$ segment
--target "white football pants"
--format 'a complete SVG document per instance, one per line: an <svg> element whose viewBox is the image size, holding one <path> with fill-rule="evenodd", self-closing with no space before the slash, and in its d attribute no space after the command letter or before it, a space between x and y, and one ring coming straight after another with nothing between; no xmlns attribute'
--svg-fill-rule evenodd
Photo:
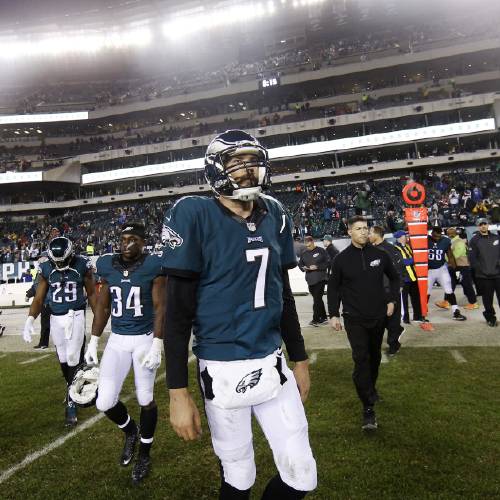
<svg viewBox="0 0 500 500"><path fill-rule="evenodd" d="M437 269L428 269L428 294L430 295L432 291L434 283L437 282L443 289L445 294L449 294L453 293L450 275L446 264Z"/></svg>
<svg viewBox="0 0 500 500"><path fill-rule="evenodd" d="M98 397L96 403L97 409L104 412L112 408L117 404L124 381L133 365L137 401L140 406L146 406L153 401L154 384L156 371L141 366L142 361L148 352L153 342L153 332L148 335L122 335L111 333L106 346L101 360L98 387Z"/></svg>
<svg viewBox="0 0 500 500"><path fill-rule="evenodd" d="M317 483L316 463L310 447L308 435L308 425L304 409L293 373L284 362L282 371L287 380L276 397L261 404L246 408L233 410L223 409L214 405L209 399L204 401L214 450L221 462L225 482L240 490L247 490L254 484L256 475L251 424L252 413L255 416L269 443L273 453L275 463L283 482L297 490L304 491L315 490Z"/></svg>
<svg viewBox="0 0 500 500"><path fill-rule="evenodd" d="M74 311L72 328L68 323L71 321L70 315L51 315L50 320L50 333L53 342L56 348L57 355L60 363L66 363L72 367L78 365L80 360L81 349L84 341L85 331L85 310ZM68 340L66 332L71 329L71 335Z"/></svg>

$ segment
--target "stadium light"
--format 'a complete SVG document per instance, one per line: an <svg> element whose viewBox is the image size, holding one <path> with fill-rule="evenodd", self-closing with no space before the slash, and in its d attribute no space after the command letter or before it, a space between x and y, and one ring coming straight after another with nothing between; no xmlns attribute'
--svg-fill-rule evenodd
<svg viewBox="0 0 500 500"><path fill-rule="evenodd" d="M172 41L176 41L193 33L220 27L242 23L246 23L253 19L274 15L277 11L275 0L267 0L269 1L245 4L241 4L209 10L204 9L199 9L188 11L173 17L163 25L163 32L166 38ZM285 3L281 0L281 4Z"/></svg>
<svg viewBox="0 0 500 500"><path fill-rule="evenodd" d="M85 31L52 34L38 39L33 38L26 40L18 38L0 39L0 58L13 60L25 57L34 57L46 55L55 56L73 53L94 53L106 49L139 48L149 45L153 38L151 30L147 25L120 30L116 29L105 32Z"/></svg>

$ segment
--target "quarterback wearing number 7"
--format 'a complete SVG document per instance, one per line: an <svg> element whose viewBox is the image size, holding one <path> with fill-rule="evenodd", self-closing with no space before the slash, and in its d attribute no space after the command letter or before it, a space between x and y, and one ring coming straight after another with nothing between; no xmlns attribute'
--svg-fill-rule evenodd
<svg viewBox="0 0 500 500"><path fill-rule="evenodd" d="M141 482L150 470L150 452L157 421L157 406L154 399L154 385L156 369L161 365L162 333L164 313L164 293L165 281L159 256L142 253L145 243L145 229L142 223L128 223L123 226L120 235L121 254L100 256L96 263L97 273L103 283L99 293L92 328L92 335L85 356L86 364L98 364L97 344L111 314L111 333L104 351L100 366L96 407L101 411L124 432L124 445L120 460L122 466L129 465L134 455L136 444L140 440L138 457L132 471L132 478L135 484ZM119 400L122 384L133 365L137 400L141 407L139 428L129 415L126 406Z"/></svg>
<svg viewBox="0 0 500 500"><path fill-rule="evenodd" d="M303 404L307 398L310 385L307 356L287 272L296 265L290 220L277 200L262 193L270 179L268 153L255 138L243 131L231 130L217 136L209 145L205 158L205 176L214 192L214 198L191 196L180 199L166 214L162 235L164 243L163 262L168 277L165 334L167 377L170 399L170 421L176 433L185 440L196 439L202 431L199 412L188 390L188 346L192 330L194 335L193 351L198 359L198 373L214 450L221 463L220 500L248 499L256 476L251 421L255 415L271 447L278 473L269 480L262 498L266 500L289 500L302 498L316 487L316 464L309 443L307 422ZM293 372L288 366L281 348L283 341L294 364Z"/></svg>

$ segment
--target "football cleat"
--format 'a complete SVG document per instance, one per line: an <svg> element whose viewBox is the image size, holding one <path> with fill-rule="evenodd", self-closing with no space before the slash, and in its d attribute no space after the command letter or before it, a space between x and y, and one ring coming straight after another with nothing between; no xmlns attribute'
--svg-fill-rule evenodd
<svg viewBox="0 0 500 500"><path fill-rule="evenodd" d="M66 402L65 413L65 427L75 427L77 424L77 407L75 403L74 403L68 395Z"/></svg>
<svg viewBox="0 0 500 500"><path fill-rule="evenodd" d="M133 458L134 456L136 446L139 436L139 430L136 425L135 431L130 433L125 433L125 440L123 449L122 454L120 460L120 464L123 466L128 466Z"/></svg>
<svg viewBox="0 0 500 500"><path fill-rule="evenodd" d="M498 325L498 323L496 319L492 319L487 321L488 326L493 327L499 326Z"/></svg>
<svg viewBox="0 0 500 500"><path fill-rule="evenodd" d="M467 318L463 315L462 315L458 309L454 311L453 315L453 319L457 321L465 321Z"/></svg>
<svg viewBox="0 0 500 500"><path fill-rule="evenodd" d="M205 177L211 188L217 196L224 196L225 198L242 201L249 201L257 199L260 194L271 185L268 152L258 141L255 137L241 130L228 130L216 136L209 144L205 156ZM246 171L248 185L239 185L234 175L238 171ZM250 155L255 158L250 161L239 161L227 167L229 161L234 157L241 155Z"/></svg>
<svg viewBox="0 0 500 500"><path fill-rule="evenodd" d="M479 305L476 303L472 303L474 304L468 303L464 308L467 310L474 310L479 308Z"/></svg>
<svg viewBox="0 0 500 500"><path fill-rule="evenodd" d="M135 464L134 465L132 473L132 479L134 484L139 484L148 474L150 469L151 463L151 459L149 455L139 455Z"/></svg>
<svg viewBox="0 0 500 500"><path fill-rule="evenodd" d="M434 331L434 327L433 326L428 320L425 320L420 323L420 328L425 331Z"/></svg>
<svg viewBox="0 0 500 500"><path fill-rule="evenodd" d="M450 308L450 304L448 301L444 300L440 301L438 301L434 304L438 307L444 309L448 309Z"/></svg>

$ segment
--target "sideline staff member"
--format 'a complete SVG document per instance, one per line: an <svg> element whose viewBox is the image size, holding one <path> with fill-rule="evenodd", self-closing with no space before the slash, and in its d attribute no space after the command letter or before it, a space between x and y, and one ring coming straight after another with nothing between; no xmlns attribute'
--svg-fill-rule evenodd
<svg viewBox="0 0 500 500"><path fill-rule="evenodd" d="M313 318L309 325L316 327L328 323L323 298L325 288L327 280L327 273L330 265L330 261L326 250L315 245L314 240L311 236L306 236L305 241L306 248L301 255L298 265L301 271L305 272L305 278L310 292L313 298Z"/></svg>
<svg viewBox="0 0 500 500"><path fill-rule="evenodd" d="M473 236L470 242L471 251L470 256L471 265L474 270L478 287L481 290L484 308L483 315L490 327L496 327L498 324L493 302L495 292L500 306L500 236L489 231L488 222L486 218L479 218L477 222L479 231Z"/></svg>
<svg viewBox="0 0 500 500"><path fill-rule="evenodd" d="M328 306L331 326L336 330L342 329L338 312L342 301L345 327L351 347L354 364L353 379L358 395L363 405L363 430L372 430L377 428L374 406L378 398L376 385L381 357L381 346L387 317L393 315L399 292L400 278L388 255L383 251L369 244L367 220L361 216L355 216L348 220L348 233L351 238L351 244L336 257L333 264L333 272L328 283ZM388 297L384 288L384 274L389 278L390 292Z"/></svg>

